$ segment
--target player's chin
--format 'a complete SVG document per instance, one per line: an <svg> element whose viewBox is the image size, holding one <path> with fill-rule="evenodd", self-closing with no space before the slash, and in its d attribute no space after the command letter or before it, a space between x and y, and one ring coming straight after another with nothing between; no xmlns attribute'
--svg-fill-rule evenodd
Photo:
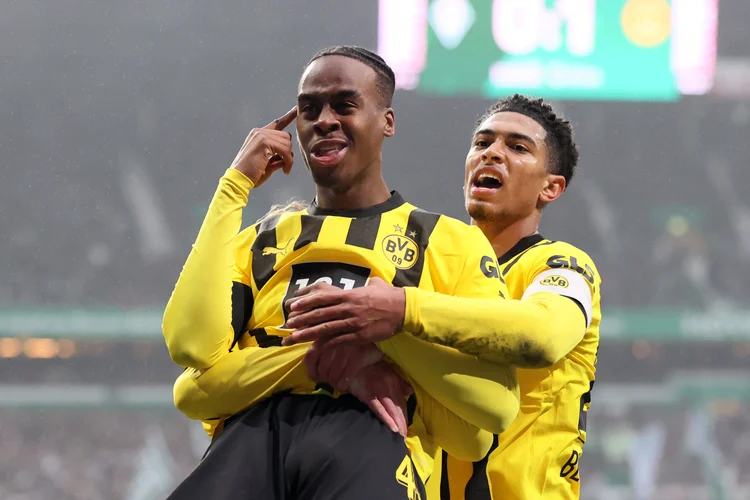
<svg viewBox="0 0 750 500"><path fill-rule="evenodd" d="M328 187L332 188L342 183L345 177L345 164L341 163L334 166L324 166L316 165L312 159L309 163L310 171L314 180L316 185L323 187Z"/></svg>
<svg viewBox="0 0 750 500"><path fill-rule="evenodd" d="M467 198L465 204L466 211L473 220L479 221L492 219L494 214L498 212L498 208L491 202L486 200L471 198Z"/></svg>

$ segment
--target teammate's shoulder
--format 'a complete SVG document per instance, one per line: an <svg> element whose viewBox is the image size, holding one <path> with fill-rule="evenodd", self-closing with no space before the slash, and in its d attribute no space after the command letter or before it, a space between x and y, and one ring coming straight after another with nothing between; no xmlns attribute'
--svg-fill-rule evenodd
<svg viewBox="0 0 750 500"><path fill-rule="evenodd" d="M419 227L423 229L427 229L431 236L431 240L435 237L459 236L469 234L475 234L478 228L473 227L466 223L444 214L428 211L406 202L396 210L408 213L410 226Z"/></svg>
<svg viewBox="0 0 750 500"><path fill-rule="evenodd" d="M465 222L447 215L434 213L433 216L437 217L437 226L441 232L454 234L455 235L474 235L479 234L483 236L480 229Z"/></svg>
<svg viewBox="0 0 750 500"><path fill-rule="evenodd" d="M569 269L582 275L588 281L593 284L599 279L598 271L593 260L588 253L576 246L564 241L548 240L544 240L530 249L525 258L534 263L526 267L540 272L546 269Z"/></svg>
<svg viewBox="0 0 750 500"><path fill-rule="evenodd" d="M584 259L589 262L593 263L593 260L587 252L572 244L564 241L554 240L545 240L546 245L539 245L538 250L544 254L552 254L571 255L580 259Z"/></svg>

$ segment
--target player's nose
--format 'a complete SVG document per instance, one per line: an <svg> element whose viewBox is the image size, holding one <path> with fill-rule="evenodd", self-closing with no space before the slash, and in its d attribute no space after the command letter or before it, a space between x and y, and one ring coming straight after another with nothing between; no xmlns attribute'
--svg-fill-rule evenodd
<svg viewBox="0 0 750 500"><path fill-rule="evenodd" d="M326 135L332 132L339 130L341 126L339 121L336 115L333 111L330 106L325 106L321 111L317 119L314 124L314 127L317 133L321 135Z"/></svg>
<svg viewBox="0 0 750 500"><path fill-rule="evenodd" d="M481 155L481 159L483 163L500 163L504 161L504 156L500 149L495 147L492 145L483 151Z"/></svg>

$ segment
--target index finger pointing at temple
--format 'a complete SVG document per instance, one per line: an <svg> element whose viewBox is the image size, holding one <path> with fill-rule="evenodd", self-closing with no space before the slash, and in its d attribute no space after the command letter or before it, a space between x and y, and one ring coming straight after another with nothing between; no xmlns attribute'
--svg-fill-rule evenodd
<svg viewBox="0 0 750 500"><path fill-rule="evenodd" d="M281 117L275 120L270 123L264 128L276 130L280 131L283 130L293 122L297 116L297 106L295 106Z"/></svg>

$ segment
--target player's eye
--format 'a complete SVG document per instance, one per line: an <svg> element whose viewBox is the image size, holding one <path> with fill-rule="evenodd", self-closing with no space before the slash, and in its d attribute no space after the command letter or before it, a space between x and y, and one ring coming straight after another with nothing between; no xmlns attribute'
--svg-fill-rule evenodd
<svg viewBox="0 0 750 500"><path fill-rule="evenodd" d="M475 147L484 148L488 147L489 143L487 140L481 139L477 139L475 142Z"/></svg>
<svg viewBox="0 0 750 500"><path fill-rule="evenodd" d="M349 102L341 102L343 103L339 103L335 106L337 111L338 112L343 114L350 113L354 110L355 106L353 103Z"/></svg>
<svg viewBox="0 0 750 500"><path fill-rule="evenodd" d="M528 152L528 148L524 145L519 143L512 146L512 149L518 152Z"/></svg>
<svg viewBox="0 0 750 500"><path fill-rule="evenodd" d="M315 113L317 111L316 107L311 104L304 104L300 110L302 113L309 114Z"/></svg>

